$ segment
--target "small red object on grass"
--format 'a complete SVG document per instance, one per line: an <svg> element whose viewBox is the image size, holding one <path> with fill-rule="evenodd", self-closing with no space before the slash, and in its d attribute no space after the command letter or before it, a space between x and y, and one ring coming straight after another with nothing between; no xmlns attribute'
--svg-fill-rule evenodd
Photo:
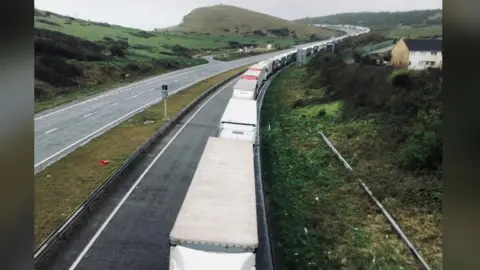
<svg viewBox="0 0 480 270"><path fill-rule="evenodd" d="M103 165L101 166L109 164L111 162L108 160L102 160L100 161L100 165Z"/></svg>

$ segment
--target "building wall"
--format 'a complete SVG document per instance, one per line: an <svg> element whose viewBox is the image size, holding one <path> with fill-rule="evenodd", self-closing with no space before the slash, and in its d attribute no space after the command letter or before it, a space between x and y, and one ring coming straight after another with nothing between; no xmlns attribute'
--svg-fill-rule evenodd
<svg viewBox="0 0 480 270"><path fill-rule="evenodd" d="M402 38L401 40L398 41L396 45L392 48L391 53L392 56L391 61L392 66L399 67L397 68L404 67L408 67L409 61L409 57L410 55L409 50Z"/></svg>
<svg viewBox="0 0 480 270"><path fill-rule="evenodd" d="M421 52L415 51L417 52L410 52L409 61L410 61L409 68L410 69L420 70L429 67L442 67L443 58L441 50L440 52Z"/></svg>

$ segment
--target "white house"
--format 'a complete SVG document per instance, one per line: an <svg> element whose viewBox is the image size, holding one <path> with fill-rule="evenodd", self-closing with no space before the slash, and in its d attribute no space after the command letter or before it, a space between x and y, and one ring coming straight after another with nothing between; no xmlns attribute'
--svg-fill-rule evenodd
<svg viewBox="0 0 480 270"><path fill-rule="evenodd" d="M429 67L434 67L441 68L443 60L442 57L442 40L436 39L401 39L393 48L391 52L392 56L392 65L398 67L407 67L410 69L418 70L425 69Z"/></svg>

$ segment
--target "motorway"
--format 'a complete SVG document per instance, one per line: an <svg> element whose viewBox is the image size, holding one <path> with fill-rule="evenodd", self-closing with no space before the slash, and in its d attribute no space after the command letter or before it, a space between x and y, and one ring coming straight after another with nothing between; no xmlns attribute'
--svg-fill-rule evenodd
<svg viewBox="0 0 480 270"><path fill-rule="evenodd" d="M169 248L168 237L194 174L197 165L209 136L216 136L217 125L232 94L235 79L212 95L188 115L148 153L143 162L136 167L132 172L126 175L119 187L114 189L91 215L85 225L78 229L61 250L48 265L45 269L110 269L122 270L147 269L168 269Z"/></svg>
<svg viewBox="0 0 480 270"><path fill-rule="evenodd" d="M169 250L168 237L189 186L197 165L209 136L216 136L217 125L233 92L234 80L210 96L180 122L146 154L144 160L123 177L116 187L110 190L102 203L91 214L81 227L78 227L54 256L43 269L164 269L168 269ZM168 82L173 93L182 86L219 72L270 57L271 54L229 62L217 62L164 75L111 91L88 100L70 104L36 116L36 140L43 138L43 145L58 149L65 148L63 141L67 139L70 144L74 145L75 140L81 142L70 148L75 148L89 140L88 133L104 124L103 119L112 115L117 118L148 104L161 96L160 92L152 89ZM36 164L42 159L37 157L37 150L42 144L36 141ZM67 135L77 136L73 140L68 139ZM79 132L84 134L77 137ZM71 123L63 119L68 118Z"/></svg>
<svg viewBox="0 0 480 270"><path fill-rule="evenodd" d="M99 136L128 118L146 108L162 100L161 85L166 83L169 87L169 93L173 94L204 79L220 73L282 53L282 51L226 62L216 61L209 57L205 57L210 63L165 74L131 84L79 101L67 104L35 115L35 148L34 159L35 174L77 148L87 143L93 138Z"/></svg>

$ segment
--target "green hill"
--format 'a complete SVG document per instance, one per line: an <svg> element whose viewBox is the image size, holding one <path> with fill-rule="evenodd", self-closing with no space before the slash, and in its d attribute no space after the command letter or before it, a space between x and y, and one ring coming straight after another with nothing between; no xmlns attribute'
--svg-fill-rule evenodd
<svg viewBox="0 0 480 270"><path fill-rule="evenodd" d="M327 37L334 34L334 32L290 22L270 16L233 7L221 7L219 12L206 12L212 8L201 8L186 17L185 27L199 22L201 17L204 22L200 25L209 26L208 22L217 21L224 8L238 11L231 14L242 16L246 21L254 19L255 24L265 30L273 30L265 35L255 35L255 33L241 35L217 31L215 27L203 29L211 32L194 32L192 28L187 32L163 30L149 31L70 17L46 11L34 10L35 41L35 90L36 112L108 89L116 85L149 76L204 63L205 59L198 59L192 56L203 54L212 54L251 45L263 47L269 42L278 49L309 41L310 30L319 37ZM243 29L241 20L233 20L228 24L220 20L221 25L232 27L237 23ZM290 36L292 29L302 35L296 39L284 35L283 31L287 31Z"/></svg>
<svg viewBox="0 0 480 270"><path fill-rule="evenodd" d="M317 27L310 26L303 23L295 22L290 21L269 15L229 5L213 5L215 6L203 7L195 9L185 16L182 23L176 27L170 29L174 31L196 33L205 33L238 36L249 36L270 37L282 39L308 39L313 35L322 39L341 34L340 32Z"/></svg>
<svg viewBox="0 0 480 270"><path fill-rule="evenodd" d="M308 18L310 17L294 20L298 22L310 24L342 24L361 25L375 29L382 28L392 28L401 25L437 25L442 24L442 9L436 9L434 10L418 10L403 12L370 12L348 13L343 13L319 17Z"/></svg>
<svg viewBox="0 0 480 270"><path fill-rule="evenodd" d="M228 46L228 43L215 43L209 40L163 35L131 28L84 20L61 15L46 11L35 10L34 16L35 36L34 42L35 54L35 110L39 111L108 89L115 85L127 82L147 76L167 72L186 67L205 63L205 60L192 58L193 54L198 54L204 49L214 49Z"/></svg>
<svg viewBox="0 0 480 270"><path fill-rule="evenodd" d="M309 18L309 17L296 20L294 21L309 24L341 24L360 25L368 27L376 31L391 37L404 37L408 36L413 38L424 37L442 37L442 24L443 14L441 9L435 9L431 10L418 10L402 12L373 12L343 13L326 16Z"/></svg>

